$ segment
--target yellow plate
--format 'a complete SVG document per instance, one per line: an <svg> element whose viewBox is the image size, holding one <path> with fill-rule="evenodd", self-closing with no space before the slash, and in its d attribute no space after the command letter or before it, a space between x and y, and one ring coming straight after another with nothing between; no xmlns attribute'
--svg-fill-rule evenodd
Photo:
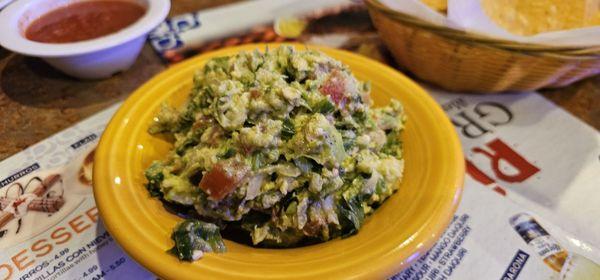
<svg viewBox="0 0 600 280"><path fill-rule="evenodd" d="M231 55L243 50L266 49L266 44L255 44L220 50L195 57L170 68L152 79L133 93L112 119L101 139L96 154L93 177L95 199L106 228L127 253L142 265L160 277L168 279L240 279L244 278L263 279L281 278L286 279L322 279L341 278L373 279L388 277L406 267L429 249L447 226L460 200L464 171L464 162L458 138L451 124L439 106L425 91L405 76L388 67L364 57L344 51L316 46L294 45L298 49L318 49L349 66L358 79L372 81L372 96L377 107L386 104L392 97L401 100L409 118L403 136L406 166L404 178L399 190L368 218L357 235L310 246L290 249L259 249L226 240L227 252L223 254L206 254L201 260L191 263L181 262L166 252L173 244L170 238L171 230L181 219L166 211L158 200L151 198L144 187L144 170L153 160L163 158L170 147L168 143L150 135L146 131L160 104L166 101L175 105L183 104L192 86L193 72L202 67L208 59L219 56ZM269 44L270 49L278 44Z"/></svg>

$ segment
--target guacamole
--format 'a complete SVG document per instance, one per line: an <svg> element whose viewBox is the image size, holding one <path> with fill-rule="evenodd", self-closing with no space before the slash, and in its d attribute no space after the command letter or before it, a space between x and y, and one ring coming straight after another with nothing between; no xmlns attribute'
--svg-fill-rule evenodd
<svg viewBox="0 0 600 280"><path fill-rule="evenodd" d="M217 224L221 229L231 226L239 227L250 236L253 244L272 247L296 246L307 241L318 242L351 235L358 231L367 215L394 193L402 177L404 165L400 135L404 127L405 117L401 103L392 99L387 107L371 108L370 85L356 79L347 66L316 50L298 51L288 45L264 51L242 52L236 55L211 59L194 75L194 86L186 103L180 108L163 105L148 131L173 141L173 149L163 160L155 161L146 171L147 187L150 193L172 203L193 206L201 220ZM180 225L177 230L179 236L185 236L181 231L187 227Z"/></svg>

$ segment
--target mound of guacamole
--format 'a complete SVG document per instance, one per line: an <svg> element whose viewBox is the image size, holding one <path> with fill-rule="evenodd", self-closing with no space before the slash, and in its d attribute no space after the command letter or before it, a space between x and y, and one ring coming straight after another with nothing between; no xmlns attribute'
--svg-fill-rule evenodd
<svg viewBox="0 0 600 280"><path fill-rule="evenodd" d="M185 260L195 259L204 248L218 248L217 252L225 250L219 235L212 223L223 229L234 226L249 234L254 245L273 247L288 247L353 235L359 230L366 216L393 194L402 178L404 165L400 135L404 127L405 117L401 104L394 99L385 107L371 108L370 85L356 79L347 66L316 50L299 51L288 45L264 51L242 52L236 55L211 59L194 75L194 86L186 103L180 109L164 104L148 130L173 142L173 150L162 160L156 161L146 170L147 188L151 194L169 202L193 207L202 221L186 221L174 231L174 240L185 240L185 247L177 243L172 251ZM208 234L203 228L212 229Z"/></svg>

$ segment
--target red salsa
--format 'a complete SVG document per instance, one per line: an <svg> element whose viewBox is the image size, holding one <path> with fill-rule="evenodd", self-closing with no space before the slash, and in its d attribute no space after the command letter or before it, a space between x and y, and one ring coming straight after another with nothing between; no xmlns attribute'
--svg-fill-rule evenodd
<svg viewBox="0 0 600 280"><path fill-rule="evenodd" d="M90 1L86 2L80 2L71 4L49 12L32 22L27 28L25 34L26 38L33 41L48 43L65 43L83 41L107 35L118 31L132 24L144 15L146 9L141 6L131 2L115 1Z"/></svg>

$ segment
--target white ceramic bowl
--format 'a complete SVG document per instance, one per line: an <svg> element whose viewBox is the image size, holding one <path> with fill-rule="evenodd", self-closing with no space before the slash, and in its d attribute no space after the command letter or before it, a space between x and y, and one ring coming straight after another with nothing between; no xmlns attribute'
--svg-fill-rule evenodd
<svg viewBox="0 0 600 280"><path fill-rule="evenodd" d="M89 0L19 0L4 9L0 14L0 45L14 52L29 56L40 57L54 67L71 76L84 79L97 79L106 78L120 71L128 69L135 61L145 41L147 33L163 21L167 15L170 8L170 0L118 0L137 3L146 8L146 12L139 20L115 33L93 39L71 43L42 43L29 40L24 36L25 30L31 22L46 13L57 8L76 2L93 1Z"/></svg>

